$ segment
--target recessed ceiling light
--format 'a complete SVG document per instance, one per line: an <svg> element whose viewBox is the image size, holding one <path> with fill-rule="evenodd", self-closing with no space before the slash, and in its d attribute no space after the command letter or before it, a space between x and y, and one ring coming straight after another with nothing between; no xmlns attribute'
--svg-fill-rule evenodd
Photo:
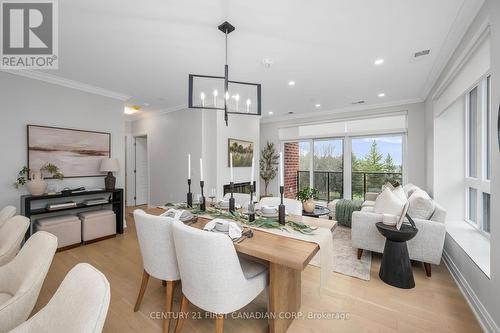
<svg viewBox="0 0 500 333"><path fill-rule="evenodd" d="M268 114L269 115L273 115L273 111L269 111Z"/></svg>
<svg viewBox="0 0 500 333"><path fill-rule="evenodd" d="M376 59L374 63L376 65L382 65L384 63L384 59L380 58L378 59Z"/></svg>
<svg viewBox="0 0 500 333"><path fill-rule="evenodd" d="M318 103L316 104L315 105L316 108L320 108L321 106L322 105Z"/></svg>
<svg viewBox="0 0 500 333"><path fill-rule="evenodd" d="M294 86L295 85L295 81L289 81L288 84L290 86Z"/></svg>
<svg viewBox="0 0 500 333"><path fill-rule="evenodd" d="M385 93L380 93L379 92L378 97L385 97Z"/></svg>

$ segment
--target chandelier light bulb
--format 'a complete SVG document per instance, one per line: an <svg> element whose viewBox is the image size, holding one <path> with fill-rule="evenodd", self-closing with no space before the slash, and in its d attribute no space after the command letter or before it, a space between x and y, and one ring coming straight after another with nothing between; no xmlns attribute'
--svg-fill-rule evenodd
<svg viewBox="0 0 500 333"><path fill-rule="evenodd" d="M200 95L201 101L201 105L204 106L205 104L205 93L203 92L202 91Z"/></svg>

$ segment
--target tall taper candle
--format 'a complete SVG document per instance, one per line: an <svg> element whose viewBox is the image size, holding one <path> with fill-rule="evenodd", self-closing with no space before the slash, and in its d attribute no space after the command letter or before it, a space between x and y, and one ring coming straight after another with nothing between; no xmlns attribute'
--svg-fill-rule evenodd
<svg viewBox="0 0 500 333"><path fill-rule="evenodd" d="M234 154L230 153L230 182L234 182L233 167L233 155Z"/></svg>
<svg viewBox="0 0 500 333"><path fill-rule="evenodd" d="M188 154L188 179L191 179L191 154Z"/></svg>
<svg viewBox="0 0 500 333"><path fill-rule="evenodd" d="M283 159L283 155L281 151L280 153L280 166L279 164L280 170L280 186L284 186L284 170Z"/></svg>
<svg viewBox="0 0 500 333"><path fill-rule="evenodd" d="M203 181L203 165L202 158L200 158L200 181Z"/></svg>
<svg viewBox="0 0 500 333"><path fill-rule="evenodd" d="M251 176L251 185L253 185L254 181L254 173L255 169L254 164L254 157L252 157L252 161Z"/></svg>

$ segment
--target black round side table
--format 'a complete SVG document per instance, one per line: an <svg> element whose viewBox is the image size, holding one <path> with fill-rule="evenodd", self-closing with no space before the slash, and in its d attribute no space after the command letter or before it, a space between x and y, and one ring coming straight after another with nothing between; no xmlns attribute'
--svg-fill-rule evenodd
<svg viewBox="0 0 500 333"><path fill-rule="evenodd" d="M312 212L307 212L303 210L302 215L305 216L313 217L318 218L323 215L326 215L330 213L330 209L327 208L322 206L316 205L314 211Z"/></svg>
<svg viewBox="0 0 500 333"><path fill-rule="evenodd" d="M379 222L375 224L378 230L386 239L382 261L379 272L379 277L386 283L395 287L406 289L410 289L415 287L415 283L414 279L406 242L417 235L418 229L404 223L398 231L395 226L389 226Z"/></svg>

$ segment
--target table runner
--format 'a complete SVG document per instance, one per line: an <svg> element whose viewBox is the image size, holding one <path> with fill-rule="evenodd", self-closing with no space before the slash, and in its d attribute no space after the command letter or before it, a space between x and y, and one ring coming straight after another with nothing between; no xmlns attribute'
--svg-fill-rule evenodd
<svg viewBox="0 0 500 333"><path fill-rule="evenodd" d="M332 232L326 228L318 227L313 234L303 234L286 227L287 231L276 229L271 229L252 227L250 228L261 231L276 234L278 235L297 239L318 244L320 248L319 252L316 254L320 259L320 288L325 287L333 269L333 243Z"/></svg>

